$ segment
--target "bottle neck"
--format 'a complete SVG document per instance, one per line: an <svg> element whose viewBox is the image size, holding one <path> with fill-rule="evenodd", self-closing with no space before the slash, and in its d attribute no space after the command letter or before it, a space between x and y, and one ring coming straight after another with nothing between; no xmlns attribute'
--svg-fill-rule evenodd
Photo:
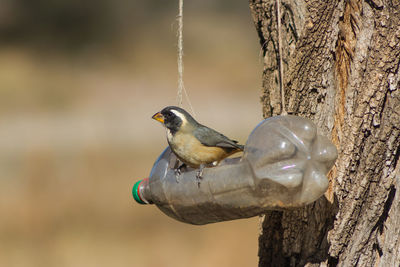
<svg viewBox="0 0 400 267"><path fill-rule="evenodd" d="M152 204L152 202L146 199L145 196L145 192L148 191L149 182L149 178L144 178L146 179L140 180L134 184L132 191L133 198L135 199L137 203L142 204Z"/></svg>

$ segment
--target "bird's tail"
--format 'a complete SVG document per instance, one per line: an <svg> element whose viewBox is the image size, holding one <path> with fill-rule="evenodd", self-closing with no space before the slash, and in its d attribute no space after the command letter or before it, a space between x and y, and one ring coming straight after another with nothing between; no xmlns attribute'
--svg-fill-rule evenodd
<svg viewBox="0 0 400 267"><path fill-rule="evenodd" d="M244 149L244 145L236 144L237 148L241 150L242 152Z"/></svg>
<svg viewBox="0 0 400 267"><path fill-rule="evenodd" d="M238 141L234 140L230 140L234 143L231 144L238 149L242 151L244 150L244 145L242 145L238 144Z"/></svg>

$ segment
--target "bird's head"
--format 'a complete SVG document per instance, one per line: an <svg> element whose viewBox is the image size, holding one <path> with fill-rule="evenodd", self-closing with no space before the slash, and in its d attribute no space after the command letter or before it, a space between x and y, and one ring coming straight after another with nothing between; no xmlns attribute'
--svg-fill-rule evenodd
<svg viewBox="0 0 400 267"><path fill-rule="evenodd" d="M169 106L158 112L151 117L165 125L166 128L173 134L174 134L178 131L188 129L193 127L197 125L197 123L190 114L183 109L178 107L173 106Z"/></svg>

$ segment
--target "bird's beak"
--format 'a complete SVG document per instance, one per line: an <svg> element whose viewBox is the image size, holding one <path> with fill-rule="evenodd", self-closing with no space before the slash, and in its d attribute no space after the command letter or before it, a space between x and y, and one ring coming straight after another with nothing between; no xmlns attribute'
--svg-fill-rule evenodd
<svg viewBox="0 0 400 267"><path fill-rule="evenodd" d="M164 116L159 112L158 112L152 116L152 119L156 120L162 123L164 123Z"/></svg>

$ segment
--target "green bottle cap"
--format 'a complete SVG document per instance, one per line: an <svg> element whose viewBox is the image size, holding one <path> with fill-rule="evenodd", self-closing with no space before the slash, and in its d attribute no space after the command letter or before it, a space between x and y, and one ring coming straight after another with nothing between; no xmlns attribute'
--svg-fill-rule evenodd
<svg viewBox="0 0 400 267"><path fill-rule="evenodd" d="M142 199L140 195L139 188L140 183L144 180L139 180L139 181L135 183L133 187L132 192L133 197L137 203L142 204L146 204Z"/></svg>

